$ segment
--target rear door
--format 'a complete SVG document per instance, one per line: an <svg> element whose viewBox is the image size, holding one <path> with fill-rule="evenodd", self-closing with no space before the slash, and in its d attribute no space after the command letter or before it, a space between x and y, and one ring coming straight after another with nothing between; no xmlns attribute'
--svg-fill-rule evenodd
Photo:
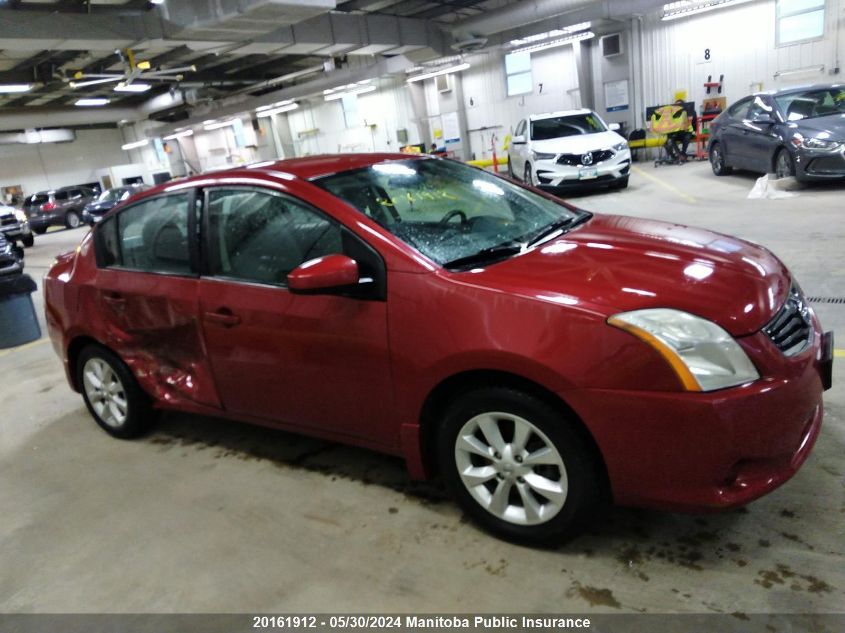
<svg viewBox="0 0 845 633"><path fill-rule="evenodd" d="M298 426L309 430L361 438L382 446L394 444L398 426L394 420L387 337L387 308L384 296L385 269L377 252L339 223L301 200L268 189L244 187L225 187L206 189L205 228L209 270L200 283L200 311L207 347L223 406L232 413ZM330 294L292 294L286 287L287 273L308 260L334 253L345 253L357 261L363 279L370 279L370 290L358 297Z"/></svg>
<svg viewBox="0 0 845 633"><path fill-rule="evenodd" d="M104 342L115 350L131 368L142 386L159 400L175 402L188 401L211 406L219 406L197 322L198 297L197 246L195 240L197 220L192 191L146 199L125 208L99 225L96 234L98 253L98 270L94 288L99 320L105 323Z"/></svg>

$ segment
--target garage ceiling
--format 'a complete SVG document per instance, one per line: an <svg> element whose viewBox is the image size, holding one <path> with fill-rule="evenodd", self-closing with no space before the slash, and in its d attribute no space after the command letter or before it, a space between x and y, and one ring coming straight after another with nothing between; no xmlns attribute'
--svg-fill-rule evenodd
<svg viewBox="0 0 845 633"><path fill-rule="evenodd" d="M134 107L168 91L185 93L190 104L222 98L234 93L259 95L263 92L308 79L311 73L322 71L323 63L332 57L337 65L355 64L355 56L388 56L403 54L425 60L449 52L447 38L442 26L479 14L484 7L502 7L511 1L461 0L434 2L423 0L288 0L170 0L159 6L144 0L14 0L0 4L0 84L33 84L28 93L0 94L0 114L41 109L46 112L73 107L79 98L108 98L110 107ZM75 83L90 81L92 75L128 72L131 54L136 62L149 61L150 71L194 65L196 72L182 72L180 80L150 80L142 73L133 81L153 86L144 93L115 92L115 82L73 87L75 75L86 74ZM187 104L156 115L163 120L179 120Z"/></svg>

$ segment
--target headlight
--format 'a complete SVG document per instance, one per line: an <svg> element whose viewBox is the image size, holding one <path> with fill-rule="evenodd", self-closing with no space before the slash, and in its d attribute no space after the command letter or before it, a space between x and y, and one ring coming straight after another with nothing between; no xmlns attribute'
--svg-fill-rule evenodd
<svg viewBox="0 0 845 633"><path fill-rule="evenodd" d="M750 382L759 378L758 372L736 341L723 329L711 321L674 309L656 308L616 314L607 320L609 324L627 331L636 336L660 353L677 374L685 389L689 391L711 391Z"/></svg>
<svg viewBox="0 0 845 633"><path fill-rule="evenodd" d="M17 220L22 223L27 223L28 219L26 215L23 211L19 210L14 210L14 214Z"/></svg>
<svg viewBox="0 0 845 633"><path fill-rule="evenodd" d="M803 149L809 149L829 151L834 151L840 148L842 143L838 141L815 138L805 138L800 134L796 133L791 140L792 144Z"/></svg>
<svg viewBox="0 0 845 633"><path fill-rule="evenodd" d="M535 160L553 160L557 155L553 153L544 153L532 151L532 155Z"/></svg>
<svg viewBox="0 0 845 633"><path fill-rule="evenodd" d="M612 146L612 149L617 152L619 152L628 149L628 145L627 141L623 141L621 142L616 144Z"/></svg>

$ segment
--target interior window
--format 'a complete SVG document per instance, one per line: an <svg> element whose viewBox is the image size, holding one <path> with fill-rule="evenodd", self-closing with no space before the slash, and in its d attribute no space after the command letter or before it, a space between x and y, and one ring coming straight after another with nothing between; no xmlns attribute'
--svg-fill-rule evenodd
<svg viewBox="0 0 845 633"><path fill-rule="evenodd" d="M330 254L344 252L340 225L302 203L277 193L252 189L215 189L208 192L208 218L210 229L212 273L241 280L284 285L288 273L306 261Z"/></svg>
<svg viewBox="0 0 845 633"><path fill-rule="evenodd" d="M154 198L132 206L117 215L117 240L120 252L120 265L127 268L144 271L183 274L191 274L188 233L188 194Z"/></svg>

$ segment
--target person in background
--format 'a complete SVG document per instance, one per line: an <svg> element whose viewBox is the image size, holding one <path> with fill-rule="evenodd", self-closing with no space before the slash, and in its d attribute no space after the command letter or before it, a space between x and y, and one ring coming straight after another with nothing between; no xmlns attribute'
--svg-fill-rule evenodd
<svg viewBox="0 0 845 633"><path fill-rule="evenodd" d="M429 150L429 153L433 155L442 155L446 153L446 150L438 147L436 143L432 142L431 146Z"/></svg>
<svg viewBox="0 0 845 633"><path fill-rule="evenodd" d="M680 154L680 158L683 162L687 160L687 150L691 140L695 138L697 126L697 114L693 109L692 114L688 113L689 124L686 130L675 132L669 135L674 144L681 143ZM685 110L685 102L681 99L675 100L675 105Z"/></svg>

